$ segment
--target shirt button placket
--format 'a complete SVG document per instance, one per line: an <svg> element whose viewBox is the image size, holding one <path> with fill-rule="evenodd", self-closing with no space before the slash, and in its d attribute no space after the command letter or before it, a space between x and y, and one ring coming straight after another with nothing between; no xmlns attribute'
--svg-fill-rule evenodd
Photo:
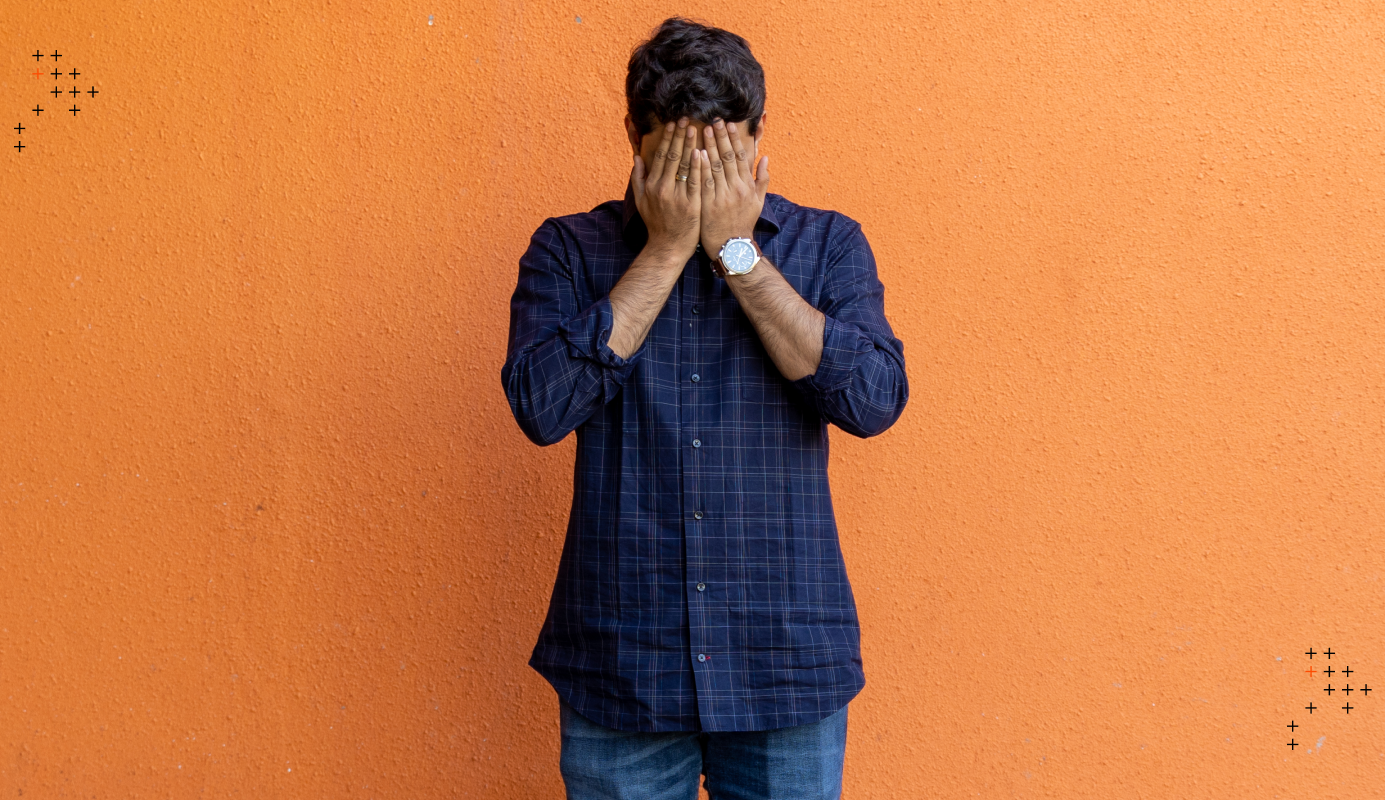
<svg viewBox="0 0 1385 800"><path fill-rule="evenodd" d="M684 321L679 369L683 380L681 386L682 458L685 511L691 514L685 528L684 574L693 580L684 585L695 590L688 593L689 646L696 675L695 684L700 698L707 697L714 687L708 670L714 662L708 648L717 646L717 640L709 632L707 584L698 579L707 578L707 535L716 536L716 528L703 528L715 522L709 515L717 509L705 506L711 499L704 480L708 450L703 443L704 428L714 417L705 403L716 403L716 397L705 393L704 378L714 378L704 371L711 366L701 361L707 354L702 344L710 333L704 327L712 323L702 301L713 280L707 268L705 256L700 253L695 257L700 268L685 275L682 300L689 303L683 306ZM697 700L699 716L712 712L704 698Z"/></svg>

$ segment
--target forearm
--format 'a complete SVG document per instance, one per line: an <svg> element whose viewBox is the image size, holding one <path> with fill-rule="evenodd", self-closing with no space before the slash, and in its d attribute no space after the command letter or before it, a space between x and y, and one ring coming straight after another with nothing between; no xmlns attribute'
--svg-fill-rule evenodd
<svg viewBox="0 0 1385 800"><path fill-rule="evenodd" d="M651 243L644 248L609 293L613 316L612 331L607 344L620 358L628 358L640 347L658 315L665 305L687 259L671 249Z"/></svg>
<svg viewBox="0 0 1385 800"><path fill-rule="evenodd" d="M781 374L791 382L815 373L821 360L825 320L824 315L804 300L767 258L762 258L748 275L727 275L727 284L754 327L762 343Z"/></svg>

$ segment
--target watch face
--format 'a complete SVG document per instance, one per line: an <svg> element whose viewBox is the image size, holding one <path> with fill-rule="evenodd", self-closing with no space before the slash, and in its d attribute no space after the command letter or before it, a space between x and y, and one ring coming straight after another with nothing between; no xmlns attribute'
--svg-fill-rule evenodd
<svg viewBox="0 0 1385 800"><path fill-rule="evenodd" d="M748 242L741 240L733 240L726 245L721 256L728 272L735 274L742 274L749 271L753 267L756 256L754 247Z"/></svg>

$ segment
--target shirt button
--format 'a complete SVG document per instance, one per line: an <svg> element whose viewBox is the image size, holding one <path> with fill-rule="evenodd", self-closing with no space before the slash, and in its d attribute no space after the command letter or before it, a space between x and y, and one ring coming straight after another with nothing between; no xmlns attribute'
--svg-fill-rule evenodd
<svg viewBox="0 0 1385 800"><path fill-rule="evenodd" d="M695 383L700 381L700 375L694 372L691 376L691 381Z"/></svg>
<svg viewBox="0 0 1385 800"><path fill-rule="evenodd" d="M699 511L695 511L693 515L694 519L700 520L704 517L703 512Z"/></svg>
<svg viewBox="0 0 1385 800"><path fill-rule="evenodd" d="M692 441L692 445L696 448L700 448L701 444L700 439L695 439Z"/></svg>
<svg viewBox="0 0 1385 800"><path fill-rule="evenodd" d="M701 592L705 590L705 583L699 582L696 586L697 591Z"/></svg>
<svg viewBox="0 0 1385 800"><path fill-rule="evenodd" d="M700 306L696 305L695 305L693 306L692 307L692 313L695 314L700 314Z"/></svg>
<svg viewBox="0 0 1385 800"><path fill-rule="evenodd" d="M705 654L703 654L699 653L697 657L699 662L705 662L706 658Z"/></svg>

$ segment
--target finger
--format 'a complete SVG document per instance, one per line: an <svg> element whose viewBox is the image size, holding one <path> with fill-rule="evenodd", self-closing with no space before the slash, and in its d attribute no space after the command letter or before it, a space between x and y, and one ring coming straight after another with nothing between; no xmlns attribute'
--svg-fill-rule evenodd
<svg viewBox="0 0 1385 800"><path fill-rule="evenodd" d="M666 158L671 132L674 128L674 123L670 121L659 131L660 138L650 163L646 183L649 184L657 182L662 176L667 162Z"/></svg>
<svg viewBox="0 0 1385 800"><path fill-rule="evenodd" d="M643 195L645 187L645 180L643 160L639 154L635 154L632 170L631 181L635 196L639 197Z"/></svg>
<svg viewBox="0 0 1385 800"><path fill-rule="evenodd" d="M680 122L679 138L682 142L677 175L688 179L687 181L678 181L681 185L691 181L690 173L692 152L695 148L695 141L696 135L694 127L685 120Z"/></svg>
<svg viewBox="0 0 1385 800"><path fill-rule="evenodd" d="M762 201L767 192L769 181L768 164L769 160L769 156L763 156L759 160L755 185L757 193Z"/></svg>
<svg viewBox="0 0 1385 800"><path fill-rule="evenodd" d="M698 156L700 165L701 199L702 207L707 208L713 204L716 196L716 183L713 175L712 160L706 149L698 150Z"/></svg>
<svg viewBox="0 0 1385 800"><path fill-rule="evenodd" d="M689 147L690 156L689 177L686 186L693 209L700 214L702 187L702 178L704 173L700 151L693 147Z"/></svg>
<svg viewBox="0 0 1385 800"><path fill-rule="evenodd" d="M684 128L684 120L679 120L678 126L671 132L667 136L669 143L665 158L665 167L661 177L661 182L665 185L673 184L677 175L682 174L679 169L686 140L686 136Z"/></svg>
<svg viewBox="0 0 1385 800"><path fill-rule="evenodd" d="M737 173L743 182L750 184L755 180L752 174L749 160L750 154L740 135L740 126L735 123L727 123L727 129L729 142L736 159Z"/></svg>
<svg viewBox="0 0 1385 800"><path fill-rule="evenodd" d="M716 194L724 193L728 189L714 127L709 125L704 130L704 152L707 156L711 172L711 178L714 182Z"/></svg>
<svg viewBox="0 0 1385 800"><path fill-rule="evenodd" d="M714 125L717 145L723 168L722 173L729 187L735 185L742 179L737 170L736 155L731 143L725 122L719 119Z"/></svg>

